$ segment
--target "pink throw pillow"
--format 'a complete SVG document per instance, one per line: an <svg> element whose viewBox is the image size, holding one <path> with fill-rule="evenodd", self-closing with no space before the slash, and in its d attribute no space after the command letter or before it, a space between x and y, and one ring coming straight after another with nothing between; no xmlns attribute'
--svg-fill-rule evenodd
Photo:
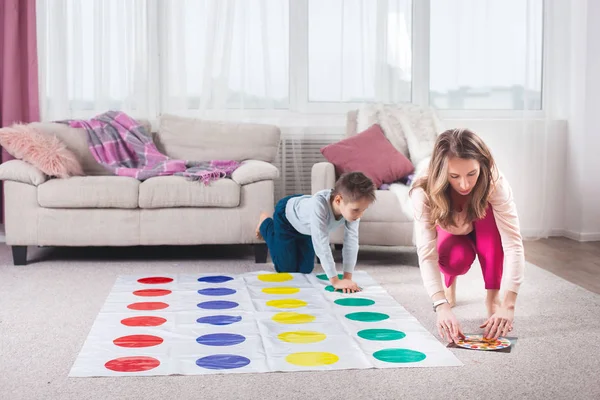
<svg viewBox="0 0 600 400"><path fill-rule="evenodd" d="M385 136L380 126L376 123L363 132L322 148L321 152L326 159L334 165L338 176L346 172L360 171L371 178L376 187L380 187L382 183L391 183L409 175L414 171L414 167L410 160L397 150L393 146Z"/></svg>
<svg viewBox="0 0 600 400"><path fill-rule="evenodd" d="M61 178L67 178L71 176L83 175L83 170L81 165L75 154L68 149L64 143L54 135L47 135L25 125L16 124L12 126L0 129L0 145L10 154L14 157L30 163L42 171L44 174Z"/></svg>

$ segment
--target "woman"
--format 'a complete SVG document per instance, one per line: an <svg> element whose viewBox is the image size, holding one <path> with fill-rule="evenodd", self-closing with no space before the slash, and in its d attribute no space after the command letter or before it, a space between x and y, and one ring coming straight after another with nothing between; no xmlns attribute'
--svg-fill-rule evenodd
<svg viewBox="0 0 600 400"><path fill-rule="evenodd" d="M456 277L465 274L470 268L477 254L480 263L487 292L486 302L488 318L482 326L485 338L497 338L505 335L512 330L517 293L523 278L524 254L517 213L510 186L498 169L488 148L479 136L468 130L453 129L441 133L436 140L428 172L414 183L411 195L415 210L416 242L421 272L425 288L432 299L437 316L437 325L440 336L451 342L464 337L461 327L451 309L455 303ZM502 282L504 261L506 260L505 297L500 303L499 290ZM442 283L440 271L444 278L445 289Z"/></svg>

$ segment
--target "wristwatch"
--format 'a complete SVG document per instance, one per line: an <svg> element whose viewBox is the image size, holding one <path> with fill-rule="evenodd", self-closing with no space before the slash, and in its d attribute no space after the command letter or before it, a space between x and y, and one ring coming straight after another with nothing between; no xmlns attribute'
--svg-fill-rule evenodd
<svg viewBox="0 0 600 400"><path fill-rule="evenodd" d="M447 299L443 298L445 299L438 300L433 303L433 311L435 312L437 311L437 307L445 303L449 303Z"/></svg>

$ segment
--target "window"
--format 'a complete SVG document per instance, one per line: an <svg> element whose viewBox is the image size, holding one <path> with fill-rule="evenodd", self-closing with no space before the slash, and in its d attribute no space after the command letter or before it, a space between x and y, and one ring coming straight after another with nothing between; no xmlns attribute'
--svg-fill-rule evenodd
<svg viewBox="0 0 600 400"><path fill-rule="evenodd" d="M543 13L541 0L430 0L430 104L439 109L540 110L542 105L542 21Z"/></svg>
<svg viewBox="0 0 600 400"><path fill-rule="evenodd" d="M38 0L38 40L44 117L57 119L116 108L150 117L162 112L240 109L343 112L365 102L415 102L449 110L538 110L542 108L543 0L192 0L108 0L98 1L74 0Z"/></svg>

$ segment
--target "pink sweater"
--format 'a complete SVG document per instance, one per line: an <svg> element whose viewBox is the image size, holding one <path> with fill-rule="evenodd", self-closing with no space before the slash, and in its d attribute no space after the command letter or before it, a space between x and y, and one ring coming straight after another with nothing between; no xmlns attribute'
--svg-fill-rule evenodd
<svg viewBox="0 0 600 400"><path fill-rule="evenodd" d="M499 177L489 196L488 201L494 210L494 216L501 238L504 255L504 262L503 289L509 290L518 293L519 287L523 280L525 258L516 206L513 199L512 191L509 184L500 172ZM426 202L425 192L420 188L414 190L411 196L415 211L415 236L421 274L427 292L430 296L444 290L438 265L437 236L436 228L430 224L430 210ZM468 234L472 229L471 224L465 222L460 213L456 219L458 227L443 228L454 234Z"/></svg>

